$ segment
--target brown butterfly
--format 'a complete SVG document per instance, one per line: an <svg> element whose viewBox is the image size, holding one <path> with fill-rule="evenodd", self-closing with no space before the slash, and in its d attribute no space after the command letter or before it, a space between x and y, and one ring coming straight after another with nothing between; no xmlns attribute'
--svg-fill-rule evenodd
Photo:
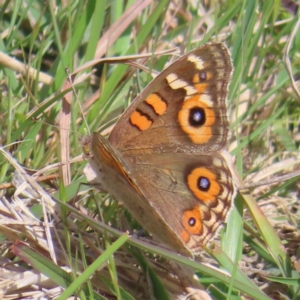
<svg viewBox="0 0 300 300"><path fill-rule="evenodd" d="M232 172L228 160L228 154L225 150L228 140L228 123L226 98L233 68L230 55L225 45L221 43L210 43L198 48L184 55L159 74L138 96L120 118L107 140L96 132L90 137L85 152L90 156L88 168L93 170L96 182L114 197L122 201L135 219L147 230L174 250L185 255L196 254L215 234L225 220L231 208L235 194Z"/></svg>

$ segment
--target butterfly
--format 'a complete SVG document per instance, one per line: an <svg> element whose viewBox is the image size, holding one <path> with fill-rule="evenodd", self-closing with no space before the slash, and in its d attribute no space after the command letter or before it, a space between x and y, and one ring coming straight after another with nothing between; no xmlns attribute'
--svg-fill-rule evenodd
<svg viewBox="0 0 300 300"><path fill-rule="evenodd" d="M195 49L181 57L160 73L135 99L117 122L108 139L94 132L85 143L85 152L89 162L85 170L86 174L92 170L94 181L115 198L122 201L135 219L159 240L177 252L189 256L196 254L211 240L227 218L236 192L229 155L226 150L229 132L227 112L227 96L233 68L229 51L223 43L209 43Z"/></svg>

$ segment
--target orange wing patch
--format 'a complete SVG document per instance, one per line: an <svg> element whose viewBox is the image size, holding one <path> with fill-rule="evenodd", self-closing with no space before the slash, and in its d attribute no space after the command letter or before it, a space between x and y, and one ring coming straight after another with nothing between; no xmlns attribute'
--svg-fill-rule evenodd
<svg viewBox="0 0 300 300"><path fill-rule="evenodd" d="M166 111L167 107L167 103L158 95L154 93L148 96L145 101L147 104L151 106L157 115L163 115Z"/></svg>
<svg viewBox="0 0 300 300"><path fill-rule="evenodd" d="M148 117L137 110L133 112L130 117L130 123L134 126L136 126L139 130L143 131L148 129L149 128L150 128L153 123L153 121Z"/></svg>

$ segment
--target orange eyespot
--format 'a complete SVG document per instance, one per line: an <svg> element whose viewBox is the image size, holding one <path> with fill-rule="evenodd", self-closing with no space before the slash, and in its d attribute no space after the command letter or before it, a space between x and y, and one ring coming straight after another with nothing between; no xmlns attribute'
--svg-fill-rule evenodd
<svg viewBox="0 0 300 300"><path fill-rule="evenodd" d="M184 102L182 107L178 114L178 120L182 130L189 136L194 143L199 144L207 143L212 136L212 130L211 126L215 123L215 115L211 107L210 107L203 101L201 101L201 95L197 95L190 98Z"/></svg>
<svg viewBox="0 0 300 300"><path fill-rule="evenodd" d="M207 169L203 167L199 167L192 170L192 172L188 175L187 180L188 185L193 194L194 194L199 201L204 202L211 201L215 201L217 195L220 194L221 188L221 187L217 181L217 177L214 173Z"/></svg>
<svg viewBox="0 0 300 300"><path fill-rule="evenodd" d="M198 235L201 233L202 229L202 214L199 206L195 206L193 209L185 211L182 216L182 224L185 230L185 231L182 232L182 238L187 238L186 233L188 233L190 235Z"/></svg>

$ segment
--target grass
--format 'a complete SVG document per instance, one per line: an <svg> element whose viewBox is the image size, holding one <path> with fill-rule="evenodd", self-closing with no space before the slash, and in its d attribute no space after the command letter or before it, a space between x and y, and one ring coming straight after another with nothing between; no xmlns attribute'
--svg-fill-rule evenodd
<svg viewBox="0 0 300 300"><path fill-rule="evenodd" d="M50 2L28 1L3 1L0 13L0 75L1 83L0 116L1 159L0 170L1 193L0 212L1 263L0 282L2 293L11 299L31 299L39 297L66 299L75 294L81 299L173 299L187 292L183 288L184 282L176 268L179 264L195 270L204 291L201 298L227 299L300 299L299 282L299 144L299 48L299 15L287 11L279 1L205 1L179 3L175 1L88 1L80 0L56 7ZM229 47L235 68L229 94L230 120L232 135L229 148L238 173L236 181L240 191L235 200L235 206L220 237L194 261L150 243L148 238L129 236L124 231L136 232L140 227L123 207L105 194L100 194L92 187L84 185L82 149L80 138L94 130L106 135L122 112L151 79L150 73L138 71L128 57L135 54L135 65L146 67L152 72L161 70L175 56L152 54L174 49L181 54L209 41L224 41ZM70 85L68 75L75 81ZM150 53L149 57L136 54Z"/></svg>

